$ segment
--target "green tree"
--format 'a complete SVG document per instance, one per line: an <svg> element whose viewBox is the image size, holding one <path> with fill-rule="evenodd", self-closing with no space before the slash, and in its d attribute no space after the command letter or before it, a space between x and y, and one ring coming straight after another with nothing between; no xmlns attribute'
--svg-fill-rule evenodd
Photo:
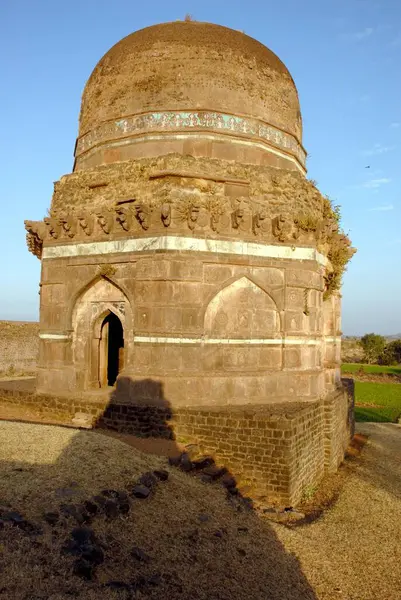
<svg viewBox="0 0 401 600"><path fill-rule="evenodd" d="M386 345L386 341L384 337L373 333L369 333L364 335L360 340L360 344L363 349L365 357L366 362L370 364L377 361L379 357L383 352Z"/></svg>
<svg viewBox="0 0 401 600"><path fill-rule="evenodd" d="M386 345L384 351L380 354L379 359L379 363L385 365L396 365L401 363L401 338L390 342Z"/></svg>

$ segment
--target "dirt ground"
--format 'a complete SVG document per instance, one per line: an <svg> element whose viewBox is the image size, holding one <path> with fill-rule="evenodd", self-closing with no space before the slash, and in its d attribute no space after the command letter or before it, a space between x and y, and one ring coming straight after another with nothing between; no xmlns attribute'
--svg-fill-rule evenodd
<svg viewBox="0 0 401 600"><path fill-rule="evenodd" d="M399 600L401 596L401 518L401 427L393 424L358 424L358 431L370 437L361 455L349 461L338 501L319 519L310 524L292 528L269 522L228 502L223 486L206 484L171 467L157 449L151 455L145 446L139 449L98 432L74 430L60 427L2 421L0 425L0 506L19 512L41 529L37 532L0 522L0 600L61 600L78 597L83 599L168 598L175 600L257 600L261 599L286 600ZM73 574L74 557L62 551L76 524L71 518L63 518L53 527L42 518L45 511L60 511L61 504L82 502L105 489L130 490L143 472L162 468L169 472L169 480L157 484L154 492L145 500L132 498L130 513L113 519L96 516L90 526L104 549L104 560L96 569L93 579L87 581ZM132 552L135 546L148 556L144 561Z"/></svg>
<svg viewBox="0 0 401 600"><path fill-rule="evenodd" d="M401 426L395 424L357 423L357 431L370 437L359 459L348 465L349 473L336 504L319 520L307 526L292 530L274 526L277 534L288 552L294 552L300 562L301 567L319 600L400 600L401 594Z"/></svg>

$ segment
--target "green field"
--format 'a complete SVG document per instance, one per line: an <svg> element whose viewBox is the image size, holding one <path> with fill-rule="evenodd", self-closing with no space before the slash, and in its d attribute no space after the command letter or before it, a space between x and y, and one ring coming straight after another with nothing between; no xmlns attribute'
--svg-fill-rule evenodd
<svg viewBox="0 0 401 600"><path fill-rule="evenodd" d="M401 384L377 383L355 381L355 416L357 421L394 422L401 416ZM361 404L370 406L359 406Z"/></svg>
<svg viewBox="0 0 401 600"><path fill-rule="evenodd" d="M401 375L401 365L395 366L373 365L354 363L343 363L341 369L343 373L354 373L362 369L366 373L371 373L375 374L380 373L387 373Z"/></svg>

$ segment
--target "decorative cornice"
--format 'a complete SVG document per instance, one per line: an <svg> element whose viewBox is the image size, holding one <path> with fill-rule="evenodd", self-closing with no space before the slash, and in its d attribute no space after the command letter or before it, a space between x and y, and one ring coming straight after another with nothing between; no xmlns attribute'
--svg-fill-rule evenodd
<svg viewBox="0 0 401 600"><path fill-rule="evenodd" d="M184 199L175 200L152 199L146 203L135 199L119 201L112 206L99 207L95 213L88 211L64 213L47 217L42 221L25 221L28 248L36 257L41 258L43 246L47 249L47 258L53 253L52 247L57 248L64 243L79 248L85 253L89 247L105 248L104 252L119 252L110 248L131 247L134 243L139 250L145 249L148 240L153 240L151 245L173 243L154 240L188 240L188 250L196 243L196 239L203 240L206 252L211 245L221 243L221 247L249 247L253 245L265 247L271 243L278 257L281 244L287 243L292 258L296 249L319 245L324 247L333 232L333 224L323 219L313 223L314 230L303 229L302 219L281 214L272 216L264 203L247 197L235 198L212 196L204 199L196 195L189 195ZM187 238L191 233L195 238Z"/></svg>
<svg viewBox="0 0 401 600"><path fill-rule="evenodd" d="M212 132L266 143L286 153L294 156L303 168L305 168L306 158L306 151L294 136L258 119L211 111L166 111L162 112L151 112L133 115L112 121L105 122L77 139L75 154L77 158L97 146L113 140L124 139L137 135L154 133L169 132L181 133L186 132Z"/></svg>

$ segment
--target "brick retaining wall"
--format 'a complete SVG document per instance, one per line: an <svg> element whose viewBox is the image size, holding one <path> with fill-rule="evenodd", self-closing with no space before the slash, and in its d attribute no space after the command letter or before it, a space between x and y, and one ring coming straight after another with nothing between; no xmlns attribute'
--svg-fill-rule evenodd
<svg viewBox="0 0 401 600"><path fill-rule="evenodd" d="M124 402L108 395L52 396L38 393L16 382L9 382L0 388L0 408L8 405L20 409L22 418L31 419L34 414L43 421L90 428L101 426L136 435L172 438L185 443L196 442L204 453L213 455L217 463L227 468L243 484L249 484L253 496L259 498L264 497L266 502L284 505L296 505L304 492L318 484L326 470L334 470L343 458L345 448L349 440L349 426L347 422L348 400L345 390L338 390L323 401L278 404L214 407L172 407L166 402L161 405L137 405Z"/></svg>

